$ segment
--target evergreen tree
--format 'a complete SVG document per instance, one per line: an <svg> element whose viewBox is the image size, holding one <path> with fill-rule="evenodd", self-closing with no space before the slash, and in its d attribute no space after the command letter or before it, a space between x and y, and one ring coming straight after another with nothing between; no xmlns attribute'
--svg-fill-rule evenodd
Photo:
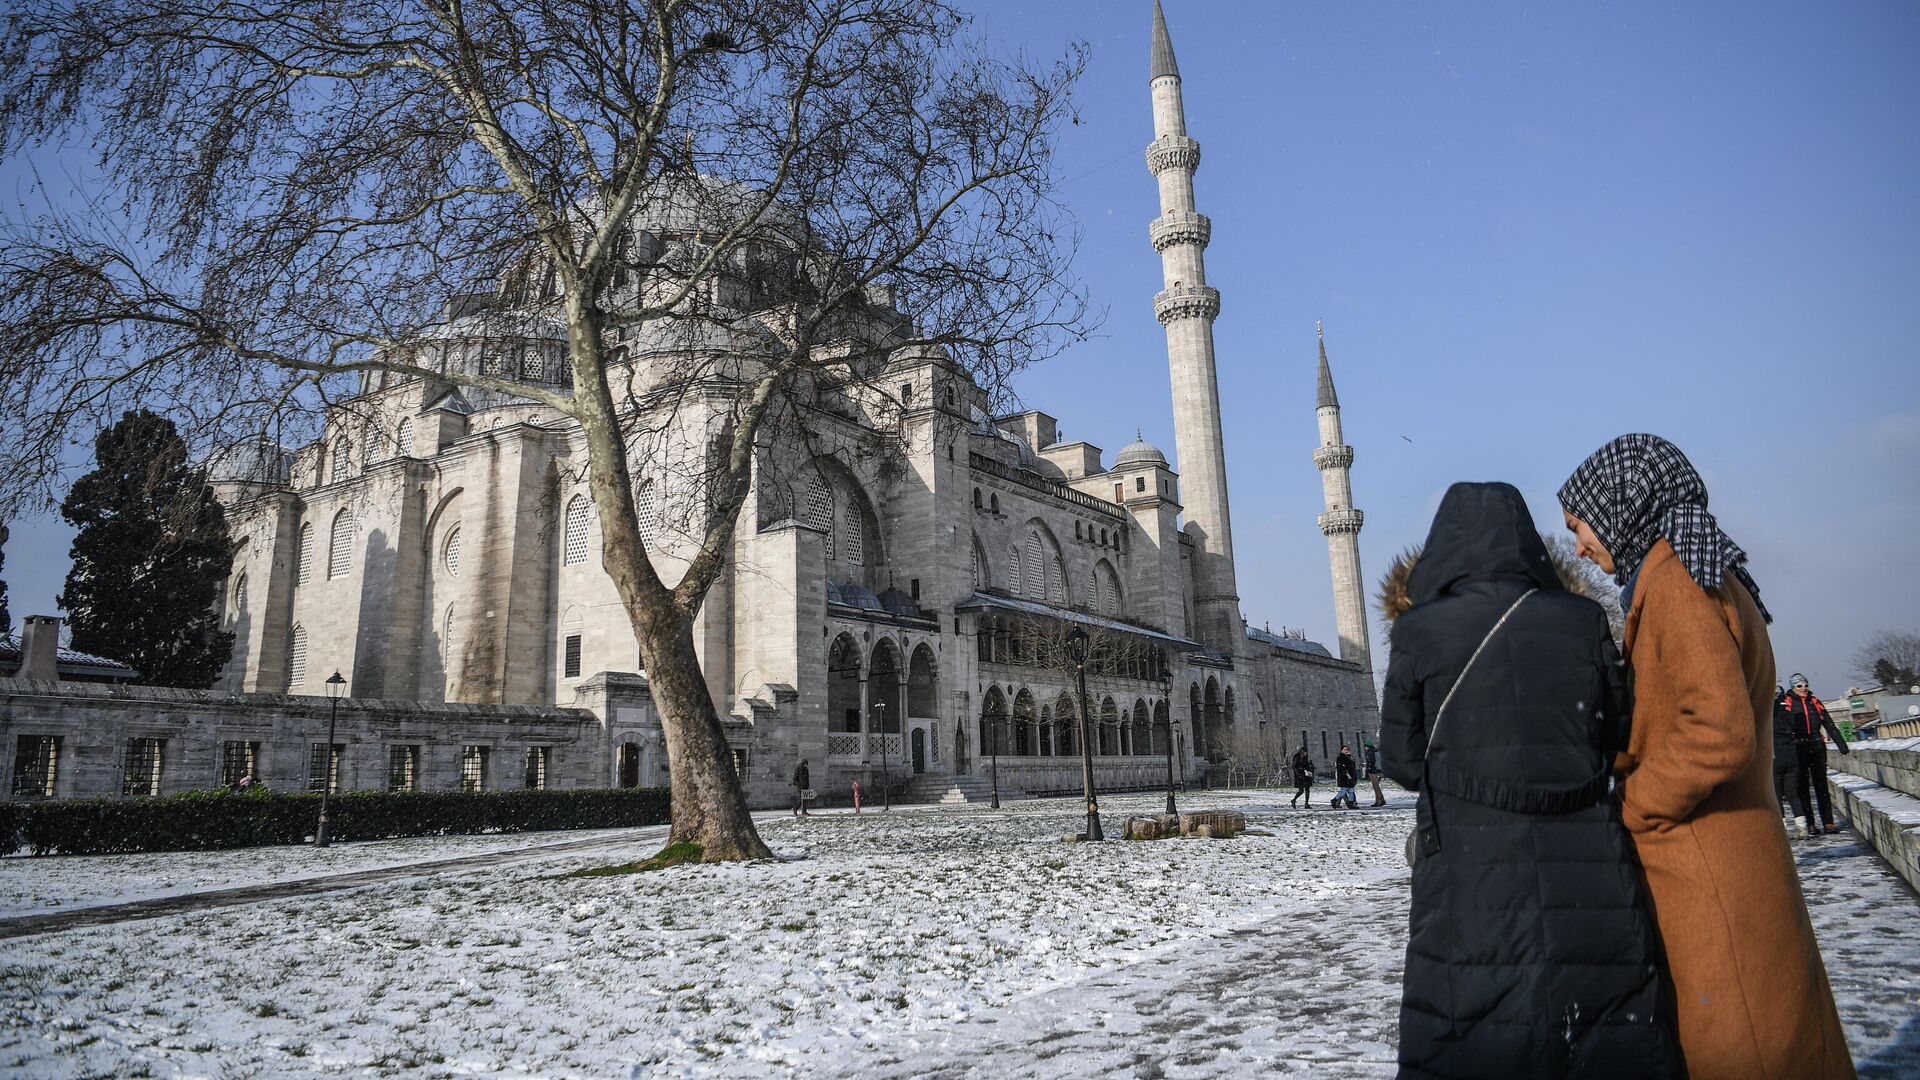
<svg viewBox="0 0 1920 1080"><path fill-rule="evenodd" d="M59 602L68 613L72 648L127 662L139 670L142 683L192 688L208 688L230 657L234 635L219 628L218 590L227 573L232 552L222 509L214 498L204 470L189 465L186 446L169 419L143 410L127 412L117 424L100 432L95 441L96 469L77 480L61 507L62 516L78 530L71 549L72 567Z"/></svg>

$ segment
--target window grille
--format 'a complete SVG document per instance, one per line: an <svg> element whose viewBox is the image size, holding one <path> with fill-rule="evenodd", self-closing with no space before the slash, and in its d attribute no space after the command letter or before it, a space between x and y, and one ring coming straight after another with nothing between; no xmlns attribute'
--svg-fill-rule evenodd
<svg viewBox="0 0 1920 1080"><path fill-rule="evenodd" d="M467 745L462 747L460 770L462 791L475 791L484 790L490 748L482 745Z"/></svg>
<svg viewBox="0 0 1920 1080"><path fill-rule="evenodd" d="M525 754L523 768L523 787L527 789L540 790L546 787L547 770L550 752L549 747L527 747Z"/></svg>
<svg viewBox="0 0 1920 1080"><path fill-rule="evenodd" d="M568 565L577 565L586 562L588 550L588 506L586 496L577 493L567 504L564 517L564 545L563 564Z"/></svg>
<svg viewBox="0 0 1920 1080"><path fill-rule="evenodd" d="M416 744L389 744L387 789L392 792L412 792L417 790L417 781L420 747Z"/></svg>
<svg viewBox="0 0 1920 1080"><path fill-rule="evenodd" d="M397 452L399 456L411 456L414 438L414 426L411 418L407 418L400 421L396 430L396 438Z"/></svg>
<svg viewBox="0 0 1920 1080"><path fill-rule="evenodd" d="M454 647L454 635L455 627L453 606L449 605L445 611L442 624L441 645L441 656L443 671L450 672L451 659L456 653Z"/></svg>
<svg viewBox="0 0 1920 1080"><path fill-rule="evenodd" d="M60 736L22 735L17 738L11 789L12 796L20 798L47 798L53 796L56 784Z"/></svg>
<svg viewBox="0 0 1920 1080"><path fill-rule="evenodd" d="M128 741L122 792L123 796L153 796L160 794L165 740L156 738L135 738Z"/></svg>
<svg viewBox="0 0 1920 1080"><path fill-rule="evenodd" d="M233 613L236 617L245 613L248 600L248 576L243 572L239 576L235 584L233 602Z"/></svg>
<svg viewBox="0 0 1920 1080"><path fill-rule="evenodd" d="M225 787L237 787L243 779L255 777L260 743L247 741L225 741L222 745L220 782Z"/></svg>
<svg viewBox="0 0 1920 1080"><path fill-rule="evenodd" d="M657 510L653 485L650 480L641 483L636 491L635 500L635 510L638 529L643 543L647 549L651 550L655 547L658 533L658 523Z"/></svg>
<svg viewBox="0 0 1920 1080"><path fill-rule="evenodd" d="M545 364L538 348L529 348L522 354L520 369L521 379L537 381L543 379Z"/></svg>
<svg viewBox="0 0 1920 1080"><path fill-rule="evenodd" d="M982 585L982 566L979 548L977 544L972 548L971 559L971 579L973 587L978 590Z"/></svg>
<svg viewBox="0 0 1920 1080"><path fill-rule="evenodd" d="M296 584L305 584L310 580L313 560L314 531L311 522L302 525L298 535L297 550Z"/></svg>
<svg viewBox="0 0 1920 1080"><path fill-rule="evenodd" d="M330 533L327 574L329 580L345 576L351 570L351 556L356 534L354 517L351 509L341 509L333 518Z"/></svg>
<svg viewBox="0 0 1920 1080"><path fill-rule="evenodd" d="M857 566L864 563L864 527L863 516L857 504L850 501L847 507L844 519L845 525L845 534L844 545L846 561Z"/></svg>
<svg viewBox="0 0 1920 1080"><path fill-rule="evenodd" d="M1024 588L1023 567L1023 561L1020 549L1016 546L1010 550L1010 572L1007 582L1009 589L1015 593L1019 593Z"/></svg>
<svg viewBox="0 0 1920 1080"><path fill-rule="evenodd" d="M1063 604L1067 602L1066 580L1064 566L1061 557L1056 555L1051 562L1051 571L1047 583L1047 597L1049 601Z"/></svg>
<svg viewBox="0 0 1920 1080"><path fill-rule="evenodd" d="M581 672L582 634L575 633L566 636L564 643L563 678L578 678Z"/></svg>
<svg viewBox="0 0 1920 1080"><path fill-rule="evenodd" d="M310 749L307 790L334 792L339 791L339 767L345 744L340 744L312 743Z"/></svg>
<svg viewBox="0 0 1920 1080"><path fill-rule="evenodd" d="M1043 561L1044 549L1042 541L1037 532L1029 532L1026 541L1026 579L1022 585L1026 595L1036 599L1043 598L1046 594L1046 583L1044 579L1048 568Z"/></svg>
<svg viewBox="0 0 1920 1080"><path fill-rule="evenodd" d="M834 546L832 512L832 494L829 485L820 477L816 476L809 483L806 508L806 524L823 532L824 555L830 560L834 558Z"/></svg>
<svg viewBox="0 0 1920 1080"><path fill-rule="evenodd" d="M295 624L291 632L288 665L288 683L290 691L302 683L306 677L308 636L303 624Z"/></svg>
<svg viewBox="0 0 1920 1080"><path fill-rule="evenodd" d="M1135 477L1136 483L1136 492L1143 492L1146 490L1145 483L1145 476Z"/></svg>
<svg viewBox="0 0 1920 1080"><path fill-rule="evenodd" d="M460 571L460 527L457 522L448 532L444 545L444 563L447 570L450 575L457 577Z"/></svg>
<svg viewBox="0 0 1920 1080"><path fill-rule="evenodd" d="M330 481L337 483L347 479L350 475L351 467L350 459L351 445L343 438L335 441L329 456L331 465Z"/></svg>

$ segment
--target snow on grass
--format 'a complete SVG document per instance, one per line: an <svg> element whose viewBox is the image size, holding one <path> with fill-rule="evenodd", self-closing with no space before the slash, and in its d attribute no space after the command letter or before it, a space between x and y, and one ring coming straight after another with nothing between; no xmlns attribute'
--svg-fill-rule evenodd
<svg viewBox="0 0 1920 1080"><path fill-rule="evenodd" d="M521 849L532 845L618 837L635 833L632 828L557 832L401 838L336 844L327 848L285 846L202 852L175 852L98 856L0 857L0 918L53 912L190 893L221 890ZM645 830L649 836L662 835L663 829Z"/></svg>
<svg viewBox="0 0 1920 1080"><path fill-rule="evenodd" d="M287 900L0 942L0 1073L15 1075L311 1076L345 1074L451 1076L1129 1075L1231 1076L1270 1071L1390 1076L1407 900L1401 850L1411 797L1382 812L1292 811L1272 792L1190 793L1183 806L1242 810L1272 837L1062 844L1085 820L1076 800L792 818L764 819L762 833L786 861L590 877L569 873L650 856L659 839ZM1834 982L1860 1054L1854 995L1869 993L1884 1022L1865 1037L1875 1047L1896 1042L1920 985L1905 938L1857 920ZM1869 857L1846 859L1848 902L1912 915L1913 894ZM1116 836L1125 813L1157 811L1162 796L1106 798L1106 828ZM221 852L210 865L231 876L270 853Z"/></svg>

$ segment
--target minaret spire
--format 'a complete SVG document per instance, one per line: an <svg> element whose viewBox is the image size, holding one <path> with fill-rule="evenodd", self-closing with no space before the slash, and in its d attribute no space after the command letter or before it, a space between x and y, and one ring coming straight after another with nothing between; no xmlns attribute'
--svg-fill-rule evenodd
<svg viewBox="0 0 1920 1080"><path fill-rule="evenodd" d="M1352 448L1344 443L1339 406L1325 349L1323 327L1319 331L1317 414L1320 443L1312 457L1322 476L1325 511L1316 519L1328 541L1341 658L1358 664L1371 675L1370 644L1358 542L1365 515L1352 504L1350 469L1355 455ZM1371 692L1371 677L1365 683Z"/></svg>
<svg viewBox="0 0 1920 1080"><path fill-rule="evenodd" d="M1195 209L1193 177L1200 160L1200 144L1187 135L1180 77L1161 5L1155 0L1150 82L1155 138L1146 151L1147 166L1158 182L1161 216L1150 224L1149 239L1162 260L1164 289L1154 297L1155 314L1166 330L1185 529L1195 542L1194 636L1201 642L1230 656L1244 644L1233 555L1223 439L1212 326L1220 308L1219 292L1207 285L1203 254L1210 238L1211 221Z"/></svg>

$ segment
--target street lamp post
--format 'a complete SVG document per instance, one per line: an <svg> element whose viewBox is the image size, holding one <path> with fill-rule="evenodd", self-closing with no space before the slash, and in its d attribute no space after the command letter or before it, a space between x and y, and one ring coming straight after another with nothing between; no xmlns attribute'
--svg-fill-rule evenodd
<svg viewBox="0 0 1920 1080"><path fill-rule="evenodd" d="M1169 723L1169 727L1166 745L1167 761L1167 790L1166 813L1170 815L1177 814L1174 783L1174 742L1175 722L1172 715L1170 702L1171 684L1171 671L1163 670L1160 682Z"/></svg>
<svg viewBox="0 0 1920 1080"><path fill-rule="evenodd" d="M997 782L997 740L998 714L986 713L990 747L990 767L991 787L990 808L1000 809L1000 798Z"/></svg>
<svg viewBox="0 0 1920 1080"><path fill-rule="evenodd" d="M322 799L315 841L315 847L330 847L330 793L334 782L335 770L334 752L338 705L347 685L342 675L336 670L325 682L325 689L330 702L329 726L325 748L325 765L323 774Z"/></svg>
<svg viewBox="0 0 1920 1080"><path fill-rule="evenodd" d="M1090 841L1100 841L1104 839L1097 808L1093 779L1091 746L1088 739L1088 711L1085 681L1085 667L1090 639L1084 628L1075 626L1068 636L1067 643L1070 657L1076 665L1079 706L1079 727L1083 764L1083 791L1086 803L1088 820L1085 838Z"/></svg>
<svg viewBox="0 0 1920 1080"><path fill-rule="evenodd" d="M886 713L887 702L883 700L874 703L873 707L879 714L881 757L883 780L882 788L883 796L883 812L890 812L890 779L888 769L887 735L884 720Z"/></svg>

